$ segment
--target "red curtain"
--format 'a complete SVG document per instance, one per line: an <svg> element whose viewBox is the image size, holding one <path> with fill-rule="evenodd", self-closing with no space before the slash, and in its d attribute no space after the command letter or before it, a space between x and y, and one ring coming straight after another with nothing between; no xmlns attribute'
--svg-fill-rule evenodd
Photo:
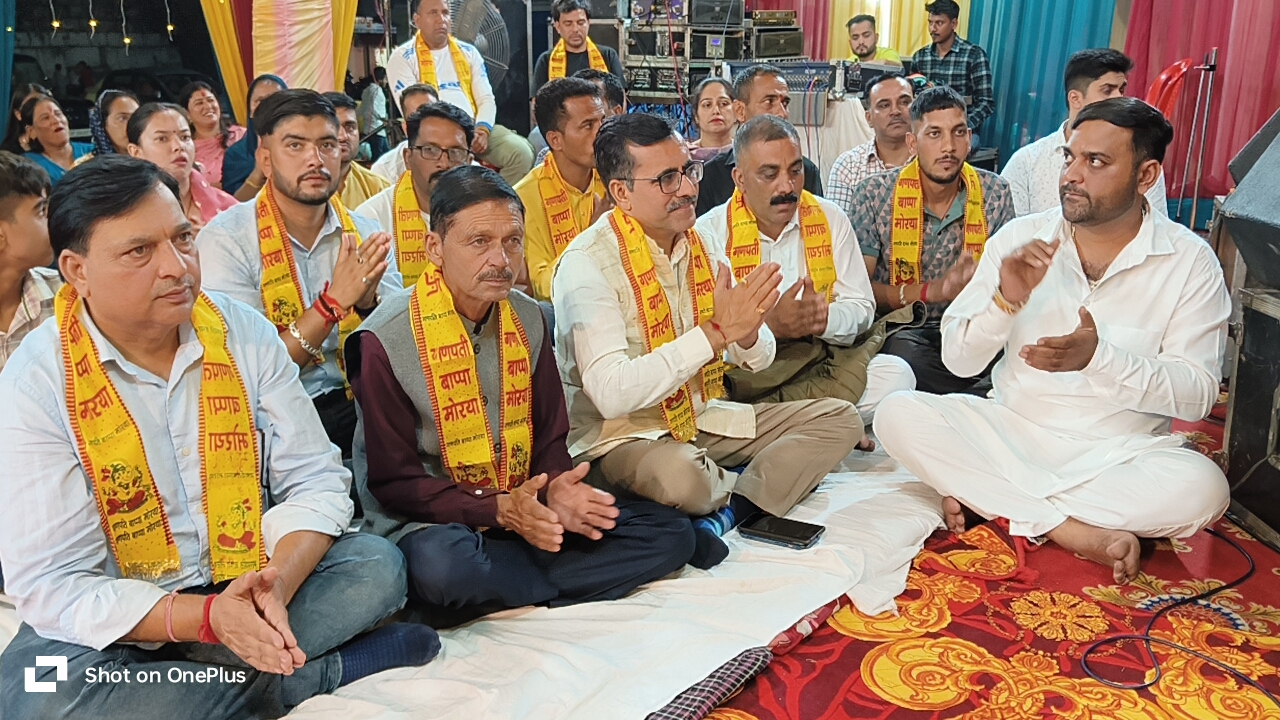
<svg viewBox="0 0 1280 720"><path fill-rule="evenodd" d="M230 0L232 8L232 13L246 78L251 84L254 78L253 27L253 0Z"/></svg>
<svg viewBox="0 0 1280 720"><path fill-rule="evenodd" d="M755 0L747 5L747 10L797 10L798 26L804 30L804 44L805 54L814 59L826 59L830 22L831 0L812 0L808 2L801 0Z"/></svg>
<svg viewBox="0 0 1280 720"><path fill-rule="evenodd" d="M1234 185L1227 170L1227 164L1280 105L1280 43L1273 44L1273 38L1280 37L1280 4L1272 0L1134 0L1124 49L1136 63L1129 79L1130 95L1144 97L1151 84L1164 68L1186 57L1200 64L1211 47L1219 47L1218 67L1208 128L1200 197L1224 194ZM1167 153L1164 168L1170 196L1177 197L1182 187L1200 72L1194 70L1187 74L1174 118L1175 138ZM1192 157L1186 192L1189 197L1193 190L1196 157Z"/></svg>

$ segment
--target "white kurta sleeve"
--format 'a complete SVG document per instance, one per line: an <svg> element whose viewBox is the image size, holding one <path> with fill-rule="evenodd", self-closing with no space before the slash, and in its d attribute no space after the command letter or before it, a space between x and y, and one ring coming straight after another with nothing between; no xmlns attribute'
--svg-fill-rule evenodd
<svg viewBox="0 0 1280 720"><path fill-rule="evenodd" d="M942 346L942 360L947 369L959 377L973 377L983 372L999 352L1004 349L1014 322L1014 317L1000 310L992 300L1000 281L1000 266L1007 251L1002 251L1003 243L998 241L1009 237L1002 228L987 244L974 276L946 310L941 322Z"/></svg>
<svg viewBox="0 0 1280 720"><path fill-rule="evenodd" d="M876 305L870 281L859 245L848 217L840 212L826 212L832 235L834 260L837 278L834 287L834 301L828 306L828 323L821 339L840 346L852 346L860 334L870 328L875 317Z"/></svg>
<svg viewBox="0 0 1280 720"><path fill-rule="evenodd" d="M553 279L553 296L557 325L562 324L572 334L576 365L580 370L584 392L605 419L613 419L655 405L693 377L714 355L710 341L699 327L652 351L637 358L628 357L625 316L616 292L595 263L583 252L570 249L561 257Z"/></svg>
<svg viewBox="0 0 1280 720"><path fill-rule="evenodd" d="M1134 411L1169 416L1186 421L1198 421L1208 415L1218 399L1222 360L1222 340L1231 311L1231 303L1218 262L1206 244L1199 254L1155 356L1149 358L1101 338L1091 362L1081 371L1094 390L1111 398L1113 402Z"/></svg>

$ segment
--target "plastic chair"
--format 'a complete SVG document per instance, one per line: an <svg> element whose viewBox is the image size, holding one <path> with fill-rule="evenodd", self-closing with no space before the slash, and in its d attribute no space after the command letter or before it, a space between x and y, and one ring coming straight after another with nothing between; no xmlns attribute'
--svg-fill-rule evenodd
<svg viewBox="0 0 1280 720"><path fill-rule="evenodd" d="M1158 109L1167 118L1172 122L1173 115L1178 103L1182 86L1188 72L1195 62L1190 58L1185 58L1171 65L1161 72L1152 84L1145 99L1148 104Z"/></svg>

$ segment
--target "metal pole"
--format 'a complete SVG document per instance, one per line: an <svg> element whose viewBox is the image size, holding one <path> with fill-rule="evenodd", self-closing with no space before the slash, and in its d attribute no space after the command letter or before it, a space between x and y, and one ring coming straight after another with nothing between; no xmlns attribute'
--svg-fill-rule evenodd
<svg viewBox="0 0 1280 720"><path fill-rule="evenodd" d="M1195 66L1194 70L1201 70L1196 100L1193 110L1193 122L1188 140L1188 145L1182 180L1180 188L1179 200L1175 220L1181 221L1183 211L1182 206L1185 197L1194 148L1197 127L1200 116L1200 105L1204 91L1205 75L1203 71L1204 66Z"/></svg>
<svg viewBox="0 0 1280 720"><path fill-rule="evenodd" d="M1218 48L1214 46L1206 57L1206 67L1205 72L1209 77L1202 123L1201 125L1200 147L1195 178L1195 182L1190 220L1190 229L1195 230L1199 196L1203 172L1203 168L1207 145L1207 130L1216 76L1216 68L1218 52Z"/></svg>
<svg viewBox="0 0 1280 720"><path fill-rule="evenodd" d="M526 76L529 80L529 85L531 91L534 72L534 58L532 49L533 31L533 0L525 0L526 8Z"/></svg>

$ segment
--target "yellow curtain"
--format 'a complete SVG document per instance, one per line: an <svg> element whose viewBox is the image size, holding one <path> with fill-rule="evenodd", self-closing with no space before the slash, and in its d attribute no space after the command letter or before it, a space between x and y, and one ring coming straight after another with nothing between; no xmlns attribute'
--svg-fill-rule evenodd
<svg viewBox="0 0 1280 720"><path fill-rule="evenodd" d="M333 21L334 76L336 89L340 91L344 88L346 74L353 42L354 29L357 10L358 0L331 0L333 11Z"/></svg>
<svg viewBox="0 0 1280 720"><path fill-rule="evenodd" d="M891 0L891 13L892 34L882 33L882 44L891 41L890 47L897 50L905 60L916 51L933 42L928 33L928 13L924 10L928 0ZM968 21L970 12L971 0L959 0L960 12L957 35L968 40Z"/></svg>
<svg viewBox="0 0 1280 720"><path fill-rule="evenodd" d="M891 27L887 0L833 0L831 7L831 26L828 44L828 57L833 60L847 58L851 55L846 24L850 18L864 13L876 17L876 29L879 34L881 46L887 46L891 39L890 33Z"/></svg>
<svg viewBox="0 0 1280 720"><path fill-rule="evenodd" d="M248 91L248 80L245 75L241 52L235 30L231 4L222 0L201 0L202 9L213 44L227 95L231 103L234 114L240 124L246 124L248 117L246 99Z"/></svg>

